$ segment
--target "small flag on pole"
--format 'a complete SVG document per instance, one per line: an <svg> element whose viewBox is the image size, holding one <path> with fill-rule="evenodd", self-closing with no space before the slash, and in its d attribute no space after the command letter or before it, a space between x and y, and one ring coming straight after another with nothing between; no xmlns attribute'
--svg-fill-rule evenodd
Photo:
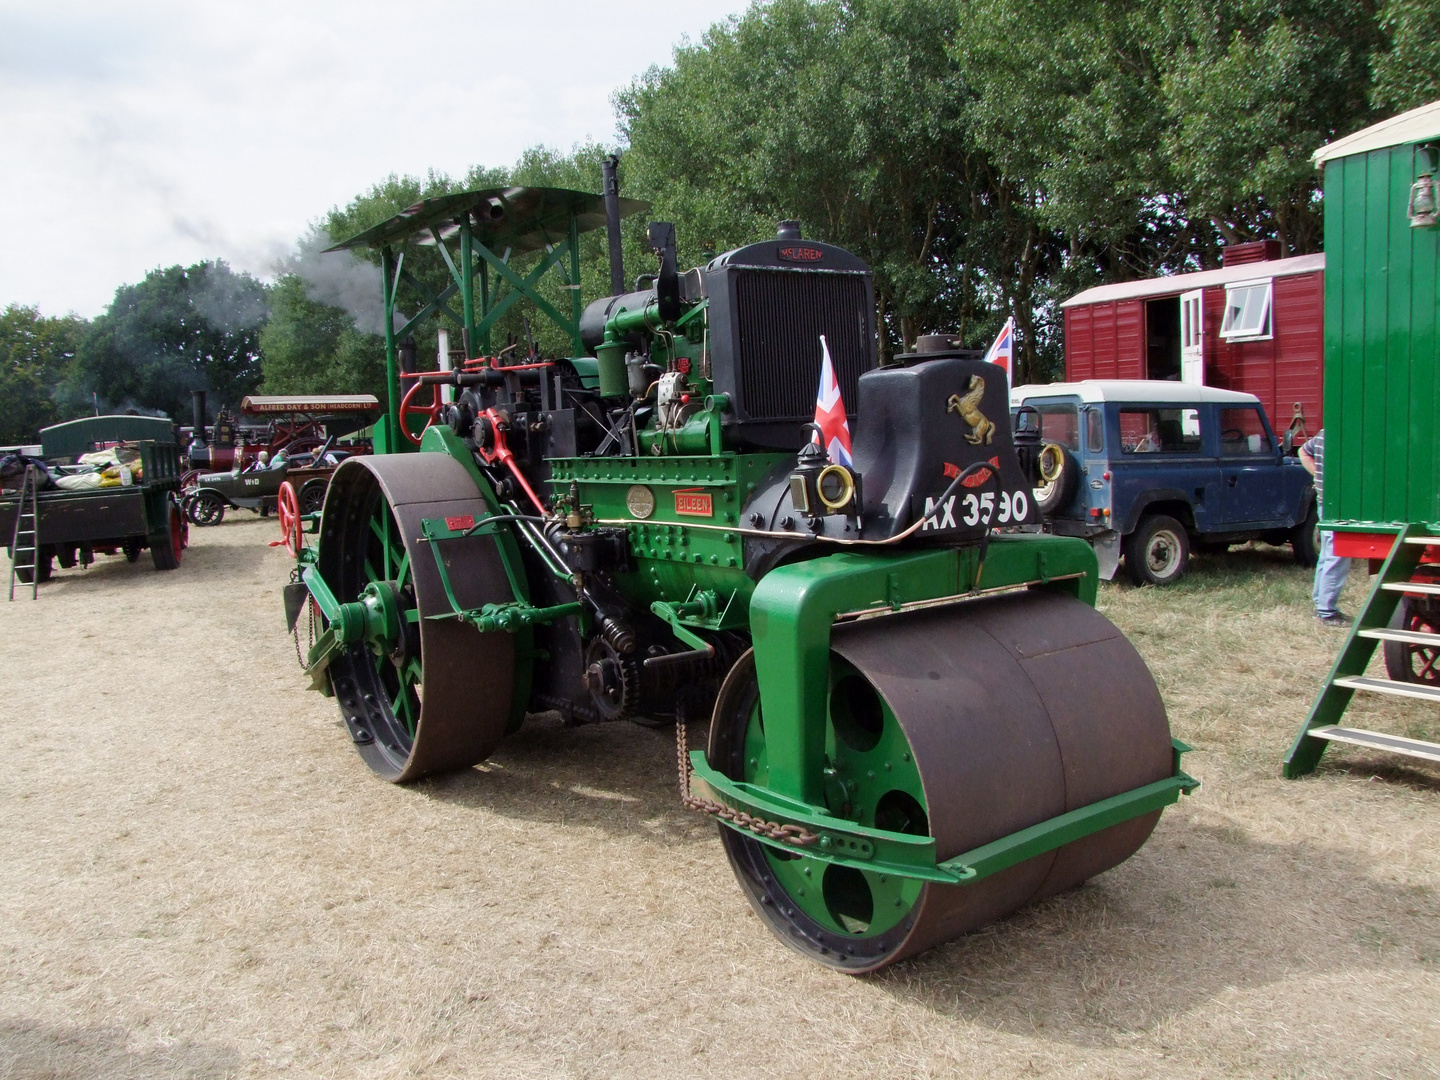
<svg viewBox="0 0 1440 1080"><path fill-rule="evenodd" d="M1007 385L1013 383L1014 359L1014 320L1012 316L1005 324L984 358L986 362L995 364L1005 369L1007 377Z"/></svg>
<svg viewBox="0 0 1440 1080"><path fill-rule="evenodd" d="M850 467L852 463L850 434L844 404L824 335L819 335L822 352L822 366L814 420L819 430L816 441L823 447L832 462Z"/></svg>

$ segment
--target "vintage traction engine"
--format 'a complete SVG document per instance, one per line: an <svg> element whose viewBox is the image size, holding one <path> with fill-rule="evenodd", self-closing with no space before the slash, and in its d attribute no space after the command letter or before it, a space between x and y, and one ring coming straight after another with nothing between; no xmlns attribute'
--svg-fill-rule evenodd
<svg viewBox="0 0 1440 1080"><path fill-rule="evenodd" d="M379 248L389 310L408 281L432 313L459 321L464 351L451 371L405 371L402 327L390 335L391 409L373 456L349 459L334 472L313 549L304 549L285 602L292 629L309 603L321 618L306 662L316 688L334 697L361 758L384 779L402 782L479 763L532 713L556 710L573 723L630 719L652 726L679 721L682 797L689 808L715 815L729 862L758 915L784 943L843 972L869 972L1060 892L1122 861L1144 844L1163 808L1189 789L1154 681L1132 645L1095 608L1097 560L1083 540L1027 533L1040 446L1010 431L1005 373L931 337L893 366L877 367L871 274L861 259L782 224L781 234L678 273L671 226L648 227L659 268L627 293L618 260L618 218L645 206L618 198L609 174L606 197L541 188L488 189L427 201L340 246ZM490 328L522 292L573 336L570 358L484 357ZM828 350L853 430L853 467L832 462L810 436L823 350ZM609 219L614 294L581 307L576 235ZM439 294L406 276L404 253L416 241L439 247L454 282ZM572 288L569 316L534 281L556 267ZM510 268L504 249L545 252L530 278ZM685 721L710 720L706 749L685 753Z"/></svg>

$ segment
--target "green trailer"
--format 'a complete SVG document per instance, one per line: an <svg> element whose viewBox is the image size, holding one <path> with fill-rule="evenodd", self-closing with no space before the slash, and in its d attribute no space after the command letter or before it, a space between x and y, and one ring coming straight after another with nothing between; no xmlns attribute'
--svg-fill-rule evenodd
<svg viewBox="0 0 1440 1080"><path fill-rule="evenodd" d="M166 418L120 415L89 417L54 425L40 431L40 455L48 467L60 472L82 455L109 447L127 446L139 453L139 479L133 484L73 490L31 484L38 479L38 465L27 470L25 486L0 499L0 536L4 536L11 564L12 586L17 580L33 586L50 578L55 562L65 568L88 564L96 554L123 554L133 562L147 548L158 571L178 568L189 535L179 505L180 468L173 424Z"/></svg>
<svg viewBox="0 0 1440 1080"><path fill-rule="evenodd" d="M1144 844L1164 808L1196 785L1182 770L1157 687L1135 649L1096 609L1097 557L1083 540L1020 531L1038 520L1033 492L1044 453L1036 427L1011 436L1006 375L944 336L927 337L893 364L878 367L872 272L854 253L802 236L796 223L681 274L671 225L651 222L646 232L657 266L628 292L618 259L619 219L642 206L620 200L610 171L603 196L531 187L458 193L419 204L340 246L370 249L383 268L387 327L402 293L414 317L389 336L391 405L373 454L338 466L321 512L316 548L304 548L285 598L290 626L319 624L306 659L312 686L333 698L358 755L384 780L406 782L479 763L533 713L558 713L567 724L625 721L676 728L677 783L684 806L713 818L742 891L768 929L802 954L848 973L868 972L992 921L1117 865ZM486 340L505 308L523 296L565 330L572 354L560 357L491 355ZM456 371L407 371L397 366L397 340L434 319L451 319L467 349ZM614 293L582 306L574 250L580 231L609 225ZM406 275L406 253L421 243L438 248L452 279L443 290ZM543 273L562 275L571 303L557 307L534 289ZM811 437L817 411L831 433L843 401L854 439ZM705 748L689 750L686 722L709 720Z"/></svg>
<svg viewBox="0 0 1440 1080"><path fill-rule="evenodd" d="M1356 692L1440 702L1440 415L1435 408L1440 396L1440 237L1436 177L1440 167L1440 101L1392 118L1323 147L1314 156L1324 174L1324 232L1326 268L1324 407L1326 433L1321 528L1335 531L1335 553L1369 560L1376 573L1370 595L1286 758L1284 775L1295 778L1313 771L1331 740L1440 762L1440 744L1342 725L1343 715ZM1377 647L1384 649L1386 678L1365 675Z"/></svg>

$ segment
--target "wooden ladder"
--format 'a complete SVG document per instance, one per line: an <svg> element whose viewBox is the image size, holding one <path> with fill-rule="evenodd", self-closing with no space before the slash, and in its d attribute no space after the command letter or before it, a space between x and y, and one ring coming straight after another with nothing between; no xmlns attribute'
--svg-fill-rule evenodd
<svg viewBox="0 0 1440 1080"><path fill-rule="evenodd" d="M1378 644L1390 641L1440 648L1440 634L1388 628L1403 594L1440 595L1440 585L1431 580L1413 579L1427 547L1440 548L1440 537L1421 526L1408 525L1398 534L1361 613L1357 618L1324 685L1284 762L1284 776L1293 779L1313 772L1329 742L1343 742L1440 763L1440 744L1339 725L1356 690L1440 703L1440 685L1370 677L1364 674Z"/></svg>
<svg viewBox="0 0 1440 1080"><path fill-rule="evenodd" d="M13 601L19 570L28 564L31 574L32 600L38 598L39 556L38 523L38 471L35 466L27 464L18 501L14 529L11 540L11 568L8 600Z"/></svg>

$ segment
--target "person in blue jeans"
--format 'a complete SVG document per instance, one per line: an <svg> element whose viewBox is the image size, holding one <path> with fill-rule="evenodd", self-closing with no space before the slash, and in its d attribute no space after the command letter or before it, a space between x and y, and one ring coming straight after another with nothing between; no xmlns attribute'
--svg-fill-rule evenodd
<svg viewBox="0 0 1440 1080"><path fill-rule="evenodd" d="M1353 623L1351 617L1340 611L1338 606L1339 596L1348 579L1352 559L1334 555L1334 532L1327 530L1321 533L1320 549L1316 565L1312 593L1317 620L1325 626L1344 627ZM1323 493L1324 428L1301 446L1298 456L1301 464L1313 475L1318 505Z"/></svg>

